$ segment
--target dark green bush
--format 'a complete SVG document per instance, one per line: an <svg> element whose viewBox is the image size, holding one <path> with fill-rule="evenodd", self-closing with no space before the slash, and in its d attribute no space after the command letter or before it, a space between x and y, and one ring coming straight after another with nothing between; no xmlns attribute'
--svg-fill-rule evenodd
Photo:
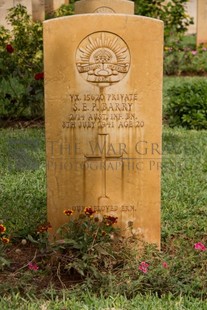
<svg viewBox="0 0 207 310"><path fill-rule="evenodd" d="M10 31L1 26L0 27L0 73L1 77L0 84L0 114L2 118L11 119L27 118L28 119L42 118L44 113L43 88L44 73L43 70L43 36L42 34L43 26L41 22L34 22L31 17L27 12L26 7L19 4L9 10L7 18L8 23L12 26ZM47 18L53 18L73 14L72 5L73 4L60 6L60 9L54 12Z"/></svg>
<svg viewBox="0 0 207 310"><path fill-rule="evenodd" d="M169 101L166 113L167 118L170 126L174 127L175 126L181 126L190 129L207 129L207 81L202 80L194 82L186 82L179 86L174 86L169 89L167 93L169 97Z"/></svg>
<svg viewBox="0 0 207 310"><path fill-rule="evenodd" d="M12 27L12 31L9 31L2 26L0 28L0 73L1 77L0 84L0 113L2 117L12 118L25 117L29 118L42 117L43 115L43 81L44 75L42 71L43 69L43 48L42 27L42 23L38 22L33 22L31 18L27 13L26 8L18 4L17 6L9 10L7 18Z"/></svg>

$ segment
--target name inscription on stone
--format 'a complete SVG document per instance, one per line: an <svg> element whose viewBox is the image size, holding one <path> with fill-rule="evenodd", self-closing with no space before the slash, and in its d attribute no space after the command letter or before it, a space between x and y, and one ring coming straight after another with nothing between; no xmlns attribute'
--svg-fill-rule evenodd
<svg viewBox="0 0 207 310"><path fill-rule="evenodd" d="M87 129L96 128L140 128L144 127L144 121L138 118L135 112L136 105L138 105L138 93L130 93L128 94L102 94L98 95L90 94L68 94L66 99L71 106L71 111L62 122L62 127L67 129L70 128L83 128Z"/></svg>

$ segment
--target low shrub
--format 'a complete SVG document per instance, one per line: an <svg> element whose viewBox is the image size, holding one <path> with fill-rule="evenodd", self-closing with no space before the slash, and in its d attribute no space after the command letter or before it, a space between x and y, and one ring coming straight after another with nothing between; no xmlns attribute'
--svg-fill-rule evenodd
<svg viewBox="0 0 207 310"><path fill-rule="evenodd" d="M74 1L70 1L70 4L64 4L60 6L60 8L55 11L53 11L46 16L46 19L48 19L60 17L72 15L74 14Z"/></svg>
<svg viewBox="0 0 207 310"><path fill-rule="evenodd" d="M188 129L207 129L207 81L202 80L198 80L193 82L186 82L179 86L174 86L167 90L168 100L168 105L166 111L166 117L170 126L174 127L175 126L180 126L184 127Z"/></svg>
<svg viewBox="0 0 207 310"><path fill-rule="evenodd" d="M11 31L0 25L0 73L2 78L0 82L0 113L2 118L11 119L27 118L28 119L42 118L44 114L44 102L43 98L44 88L43 82L44 78L43 65L43 26L42 22L34 22L31 17L27 12L26 8L20 4L10 9L7 18L8 22L11 26ZM70 5L64 5L47 17L48 18L53 18L73 14L72 4Z"/></svg>
<svg viewBox="0 0 207 310"><path fill-rule="evenodd" d="M28 118L43 117L43 83L44 73L42 72L43 68L43 48L42 27L42 23L38 22L33 22L31 18L27 13L26 8L18 4L17 6L9 10L7 18L12 27L11 32L2 26L0 28L0 73L1 77L0 86L0 96L1 116L9 118L27 117Z"/></svg>
<svg viewBox="0 0 207 310"><path fill-rule="evenodd" d="M201 45L197 49L193 42L196 39L193 37L188 40L184 37L180 38L172 37L167 43L164 49L164 74L169 75L207 75L207 64L206 60L207 54L207 48Z"/></svg>
<svg viewBox="0 0 207 310"><path fill-rule="evenodd" d="M205 245L207 241L205 237L199 241L195 238L191 240L185 236L181 241L179 238L168 238L163 245L164 252L159 251L155 245L145 244L143 240L139 236L134 234L134 230L131 226L131 236L127 238L121 236L119 229L115 225L119 218L112 216L105 216L95 213L91 207L87 207L77 218L72 216L73 211L68 209L63 212L70 217L69 222L63 225L58 231L59 237L54 243L48 243L48 230L51 226L47 223L39 226L37 230L37 235L34 239L30 236L29 240L38 243L42 254L35 255L35 259L31 262L25 265L25 267L38 275L38 271L43 277L43 271L48 272L54 281L56 276L63 287L71 287L71 289L83 290L90 290L90 292L99 296L107 296L121 295L131 298L135 297L138 293L154 293L159 296L171 293L177 296L184 294L199 298L207 298L206 289L207 282L206 275L206 261L207 249Z"/></svg>

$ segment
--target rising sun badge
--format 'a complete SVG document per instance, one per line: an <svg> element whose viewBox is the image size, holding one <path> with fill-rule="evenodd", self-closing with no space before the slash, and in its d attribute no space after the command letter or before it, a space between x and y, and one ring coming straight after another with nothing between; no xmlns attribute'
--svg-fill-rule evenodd
<svg viewBox="0 0 207 310"><path fill-rule="evenodd" d="M76 56L76 63L78 71L82 76L85 80L91 83L100 87L105 87L111 85L118 82L123 79L129 70L130 62L130 55L129 50L127 45L120 37L115 34L108 32L97 32L92 34L91 34L82 40L77 49Z"/></svg>

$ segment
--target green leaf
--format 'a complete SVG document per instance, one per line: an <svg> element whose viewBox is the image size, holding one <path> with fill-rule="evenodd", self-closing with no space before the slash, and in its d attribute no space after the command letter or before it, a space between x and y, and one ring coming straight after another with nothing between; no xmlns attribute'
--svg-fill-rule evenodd
<svg viewBox="0 0 207 310"><path fill-rule="evenodd" d="M29 241L33 243L38 244L38 240L37 242L31 235L28 235L27 237Z"/></svg>

